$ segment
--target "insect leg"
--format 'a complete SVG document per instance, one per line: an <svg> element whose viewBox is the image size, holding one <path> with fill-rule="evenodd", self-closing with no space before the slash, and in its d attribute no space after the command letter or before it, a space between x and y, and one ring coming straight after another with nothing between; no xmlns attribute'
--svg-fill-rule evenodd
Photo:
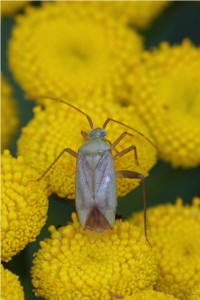
<svg viewBox="0 0 200 300"><path fill-rule="evenodd" d="M133 136L133 135L127 132L123 132L111 145L111 149L114 149L117 145L118 144L119 144L122 139L127 135Z"/></svg>
<svg viewBox="0 0 200 300"><path fill-rule="evenodd" d="M86 142L87 140L88 142L89 136L86 132L82 131L81 130L81 134Z"/></svg>
<svg viewBox="0 0 200 300"><path fill-rule="evenodd" d="M134 157L137 165L139 165L138 157L137 153L137 149L136 146L133 145L117 153L114 157L115 160L117 157L120 157L130 152L130 151L134 151Z"/></svg>
<svg viewBox="0 0 200 300"><path fill-rule="evenodd" d="M77 158L77 153L71 149L70 148L66 148L61 151L61 152L56 158L50 165L42 174L39 178L36 179L36 181L40 181L49 171L56 163L62 155L66 152L68 152L68 153L76 158Z"/></svg>
<svg viewBox="0 0 200 300"><path fill-rule="evenodd" d="M147 214L146 210L147 210L146 191L145 184L145 179L144 175L133 171L125 170L121 170L123 171L116 171L116 177L120 178L141 179L142 181L142 189L143 197L144 215L144 232L146 240L150 246L152 246L151 245L148 239L147 234Z"/></svg>

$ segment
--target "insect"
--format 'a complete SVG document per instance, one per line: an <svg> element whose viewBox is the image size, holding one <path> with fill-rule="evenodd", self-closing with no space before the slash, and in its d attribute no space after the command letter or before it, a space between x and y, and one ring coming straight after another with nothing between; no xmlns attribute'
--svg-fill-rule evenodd
<svg viewBox="0 0 200 300"><path fill-rule="evenodd" d="M85 141L83 145L79 148L77 152L69 148L63 149L57 157L37 180L38 182L45 176L61 157L66 152L76 158L76 182L75 203L78 216L81 225L84 229L95 230L99 230L112 229L115 223L117 202L116 181L116 177L126 178L141 179L142 183L144 210L144 233L147 240L146 196L145 191L145 180L144 175L130 170L125 170L115 171L114 163L115 159L133 151L136 163L139 164L136 146L132 145L113 156L112 151L121 141L127 135L134 136L126 131L124 131L112 144L106 140L106 128L109 122L114 122L132 130L146 139L155 147L151 140L135 129L121 122L108 117L101 128L95 128L92 120L90 116L75 106L63 100L52 97L45 97L43 96L39 98L46 98L63 103L76 110L86 116L91 129L89 133L82 131L80 131Z"/></svg>

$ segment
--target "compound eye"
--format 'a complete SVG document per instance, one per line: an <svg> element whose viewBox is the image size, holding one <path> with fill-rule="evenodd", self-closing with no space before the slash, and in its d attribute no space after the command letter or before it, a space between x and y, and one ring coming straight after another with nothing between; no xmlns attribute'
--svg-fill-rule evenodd
<svg viewBox="0 0 200 300"><path fill-rule="evenodd" d="M106 132L103 128L100 132L101 137L102 136L106 136Z"/></svg>

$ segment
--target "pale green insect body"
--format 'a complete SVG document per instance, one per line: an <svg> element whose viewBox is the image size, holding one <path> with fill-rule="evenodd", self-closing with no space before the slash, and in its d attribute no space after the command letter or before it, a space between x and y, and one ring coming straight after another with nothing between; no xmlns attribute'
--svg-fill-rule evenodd
<svg viewBox="0 0 200 300"><path fill-rule="evenodd" d="M79 148L77 160L76 179L76 195L75 200L76 204L76 208L82 227L94 230L102 230L114 227L117 203L116 180L113 155L109 144L105 138L106 133L105 129L97 128L91 131L89 135L89 139Z"/></svg>

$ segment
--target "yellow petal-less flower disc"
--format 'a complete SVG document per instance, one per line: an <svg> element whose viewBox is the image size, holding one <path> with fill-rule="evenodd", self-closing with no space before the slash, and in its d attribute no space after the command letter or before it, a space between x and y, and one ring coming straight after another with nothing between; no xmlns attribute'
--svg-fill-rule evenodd
<svg viewBox="0 0 200 300"><path fill-rule="evenodd" d="M12 93L12 89L11 87L6 80L4 76L1 75L1 95L2 105L1 110L2 108L1 123L1 148L4 149L8 146L12 139L18 127L19 121L18 117L17 116L17 106L13 97Z"/></svg>
<svg viewBox="0 0 200 300"><path fill-rule="evenodd" d="M123 22L127 23L139 28L147 28L150 24L165 8L167 6L170 4L170 1L106 1L108 2L102 1L98 1L94 3L103 10L107 11L119 21L120 20Z"/></svg>
<svg viewBox="0 0 200 300"><path fill-rule="evenodd" d="M109 230L102 233L90 234L82 229L77 221L76 213L71 216L74 220L73 224L59 228L57 231L54 226L50 226L51 237L45 240L40 243L41 248L36 254L32 270L33 284L35 288L35 294L48 300L95 299L104 300L113 299L113 294L121 295L123 297L141 289L150 288L154 285L157 277L157 267L152 248L148 245L138 227L134 227L130 223L117 220L113 230Z"/></svg>
<svg viewBox="0 0 200 300"><path fill-rule="evenodd" d="M83 131L89 133L91 129L85 116L73 109L63 104L50 102L43 111L40 106L34 109L35 116L25 128L18 142L18 148L19 154L23 156L27 164L36 169L41 175L60 153L63 149L68 147L75 151L85 142L80 132ZM143 137L123 126L112 122L110 122L106 128L107 132L107 138L112 144L123 132L127 131L135 136L125 136L115 148L119 152L133 145L137 147L139 166L136 163L133 151L115 160L116 170L132 170L141 173L146 176L148 172L156 162L157 157L156 149ZM102 127L105 120L109 117L113 118L135 128L150 138L151 138L147 128L134 111L130 108L123 108L110 102L105 105L88 103L87 107L86 105L78 107L90 115L93 120L95 127ZM45 177L48 182L49 193L55 193L62 197L74 198L76 165L76 159L67 153L64 153L53 168L49 171ZM123 196L138 185L138 180L118 178L118 195ZM117 153L114 149L113 154Z"/></svg>
<svg viewBox="0 0 200 300"><path fill-rule="evenodd" d="M26 14L17 18L17 24L14 29L10 45L9 57L10 59L10 66L16 78L28 95L34 95L36 90L38 95L63 97L76 101L81 98L86 100L99 97L97 98L104 100L122 97L129 92L129 88L127 79L127 75L134 66L134 62L141 52L143 45L141 38L135 31L130 29L107 14L100 10L95 8L87 3L74 2L57 2L55 3L46 3L41 7L28 9Z"/></svg>
<svg viewBox="0 0 200 300"><path fill-rule="evenodd" d="M190 300L199 300L200 298L200 283L198 283L198 284L194 286L193 290L190 296Z"/></svg>
<svg viewBox="0 0 200 300"><path fill-rule="evenodd" d="M9 151L5 150L1 158L2 160L2 201L1 206L2 210L1 213L2 219L1 234L2 244L1 253L3 261L9 261L12 257L14 255L24 248L28 243L34 241L36 237L39 233L47 218L48 200L44 183L34 183L28 181L38 175L36 171L25 165L22 157L14 158L10 155Z"/></svg>
<svg viewBox="0 0 200 300"><path fill-rule="evenodd" d="M195 293L196 286L200 281L200 212L200 198L195 197L192 205L183 205L181 199L177 199L176 205L171 204L161 205L148 209L148 217L149 221L148 232L149 239L156 252L159 265L160 273L156 286L156 289L166 293L172 294L179 299L186 300L191 299L190 295ZM135 225L143 226L143 218L142 212L134 215L129 221Z"/></svg>
<svg viewBox="0 0 200 300"><path fill-rule="evenodd" d="M145 290L137 292L130 296L124 297L123 300L179 300L176 298L172 295L167 294L154 290L152 290L148 289L150 290Z"/></svg>
<svg viewBox="0 0 200 300"><path fill-rule="evenodd" d="M28 1L24 0L25 1L10 1L6 0L8 1L1 1L1 15L3 16L7 16L11 15L15 13L21 9L26 5Z"/></svg>
<svg viewBox="0 0 200 300"><path fill-rule="evenodd" d="M23 289L20 283L18 276L14 274L10 271L6 269L1 265L1 300L24 300L24 294Z"/></svg>
<svg viewBox="0 0 200 300"><path fill-rule="evenodd" d="M180 166L185 168L194 167L200 164L200 124L199 120L200 110L200 78L199 74L200 66L200 49L191 44L187 39L180 45L171 46L166 43L162 43L159 48L151 52L144 53L140 62L131 77L133 88L133 93L130 99L149 127L152 134L160 151L160 155L162 159L169 162L176 167Z"/></svg>

